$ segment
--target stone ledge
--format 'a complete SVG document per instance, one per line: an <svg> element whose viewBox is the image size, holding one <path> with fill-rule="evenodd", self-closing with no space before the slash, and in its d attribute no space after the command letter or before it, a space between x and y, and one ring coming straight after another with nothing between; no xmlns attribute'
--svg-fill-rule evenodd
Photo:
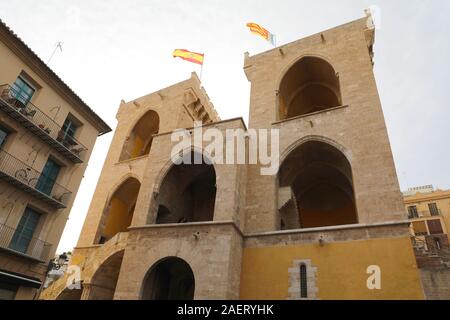
<svg viewBox="0 0 450 320"><path fill-rule="evenodd" d="M278 231L271 231L267 232L253 233L245 234L245 237L249 238L254 237L267 236L280 235L291 234L308 233L312 233L332 231L337 231L353 229L373 228L380 227L402 225L409 225L411 221L405 220L399 221L392 221L379 223L367 224L361 224L345 225L337 226L323 227L303 229L297 229Z"/></svg>
<svg viewBox="0 0 450 320"><path fill-rule="evenodd" d="M246 237L245 236L241 229L237 226L235 222L230 220L225 220L223 221L217 221L197 222L187 223L161 224L157 224L138 226L132 226L127 229L131 231L133 230L156 229L164 229L178 228L201 227L231 225L242 237Z"/></svg>
<svg viewBox="0 0 450 320"><path fill-rule="evenodd" d="M278 125L293 121L300 119L306 118L320 114L330 112L337 110L348 108L348 105L341 105L343 106L338 106L329 108L322 110L306 114L297 116L282 120L277 121L272 123L272 126Z"/></svg>

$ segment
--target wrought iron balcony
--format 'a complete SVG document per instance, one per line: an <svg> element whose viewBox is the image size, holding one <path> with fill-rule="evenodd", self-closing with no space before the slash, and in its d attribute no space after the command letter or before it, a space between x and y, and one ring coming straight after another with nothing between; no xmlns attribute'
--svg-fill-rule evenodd
<svg viewBox="0 0 450 320"><path fill-rule="evenodd" d="M48 259L52 246L51 244L37 238L28 236L25 233L11 227L7 226L4 224L0 224L0 248L22 255L44 262Z"/></svg>
<svg viewBox="0 0 450 320"><path fill-rule="evenodd" d="M71 195L70 191L58 184L52 179L34 169L5 151L0 149L0 178L10 183L28 193L56 208L66 208L66 207Z"/></svg>
<svg viewBox="0 0 450 320"><path fill-rule="evenodd" d="M9 85L5 84L0 86L0 108L12 118L19 122L24 127L55 149L61 154L70 160L75 163L82 163L87 150L81 143L74 138L66 135L61 127L52 119L44 113L37 107L30 102L24 103L28 99L22 96L16 89Z"/></svg>

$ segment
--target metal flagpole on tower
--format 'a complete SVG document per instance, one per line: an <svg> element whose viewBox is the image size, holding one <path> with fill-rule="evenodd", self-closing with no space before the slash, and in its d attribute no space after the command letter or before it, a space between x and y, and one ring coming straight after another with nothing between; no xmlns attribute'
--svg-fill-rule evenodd
<svg viewBox="0 0 450 320"><path fill-rule="evenodd" d="M200 83L202 81L203 67L203 63L201 64L200 77Z"/></svg>

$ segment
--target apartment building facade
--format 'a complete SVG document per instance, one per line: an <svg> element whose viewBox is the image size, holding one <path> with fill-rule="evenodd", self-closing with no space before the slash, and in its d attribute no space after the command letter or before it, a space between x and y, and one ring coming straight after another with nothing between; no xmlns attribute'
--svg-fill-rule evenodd
<svg viewBox="0 0 450 320"><path fill-rule="evenodd" d="M45 278L49 259L53 258L95 143L98 136L111 131L110 127L96 114L8 27L0 20L0 299L34 299Z"/></svg>
<svg viewBox="0 0 450 320"><path fill-rule="evenodd" d="M407 189L409 190L404 193L404 200L407 216L412 222L412 229L415 236L433 235L440 234L449 234L450 218L450 190L442 190L436 189L431 185Z"/></svg>
<svg viewBox="0 0 450 320"><path fill-rule="evenodd" d="M450 248L448 235L450 230L450 191L436 189L431 185L409 188L404 194L405 216L407 216L410 222L410 227L411 237L418 267L420 271L421 281L427 299L450 299Z"/></svg>

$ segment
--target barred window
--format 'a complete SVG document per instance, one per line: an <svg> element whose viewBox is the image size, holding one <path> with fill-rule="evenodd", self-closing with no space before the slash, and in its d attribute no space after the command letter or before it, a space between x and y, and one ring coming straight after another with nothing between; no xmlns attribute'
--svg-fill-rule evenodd
<svg viewBox="0 0 450 320"><path fill-rule="evenodd" d="M410 219L417 218L419 217L418 213L417 208L416 206L410 206L406 209L408 209L408 218Z"/></svg>
<svg viewBox="0 0 450 320"><path fill-rule="evenodd" d="M429 203L428 205L431 216L438 216L439 214L439 210L436 203Z"/></svg>

